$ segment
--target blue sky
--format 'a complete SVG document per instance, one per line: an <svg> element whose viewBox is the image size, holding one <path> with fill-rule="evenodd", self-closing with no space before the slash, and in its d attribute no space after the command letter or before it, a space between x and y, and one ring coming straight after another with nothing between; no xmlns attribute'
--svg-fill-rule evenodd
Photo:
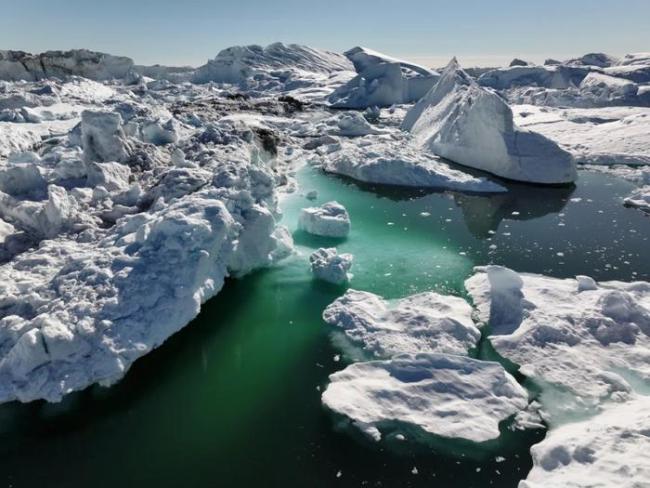
<svg viewBox="0 0 650 488"><path fill-rule="evenodd" d="M140 63L184 64L197 65L216 55L222 48L237 44L266 44L276 41L301 43L337 51L360 45L435 66L444 64L454 54L466 65L491 65L507 63L514 56L536 61L549 57L564 58L592 51L603 51L614 54L650 50L650 0L454 0L329 0L325 1L293 0L233 0L229 1L189 0L0 0L0 49L20 49L33 52L81 47L130 56Z"/></svg>

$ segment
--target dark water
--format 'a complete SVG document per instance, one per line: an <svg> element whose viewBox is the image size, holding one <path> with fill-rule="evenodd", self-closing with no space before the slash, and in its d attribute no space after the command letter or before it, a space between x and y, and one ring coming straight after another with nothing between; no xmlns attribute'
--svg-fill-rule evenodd
<svg viewBox="0 0 650 488"><path fill-rule="evenodd" d="M600 174L582 173L576 188L541 188L513 185L510 194L490 197L371 188L304 169L299 177L304 188L319 190L318 204L335 198L348 208L354 225L350 237L342 242L323 240L296 233L299 255L283 266L228 283L222 293L206 305L198 319L156 351L137 362L123 381L109 390L98 387L71 396L58 406L38 403L0 405L0 485L20 487L211 486L275 486L298 487L359 486L516 487L532 465L527 449L543 437L544 431L512 432L504 428L500 440L479 446L429 437L424 444L387 438L377 444L365 440L320 406L320 394L329 374L344 367L347 359L335 360L340 351L332 345L330 331L320 318L320 312L344 290L311 281L306 258L313 247L332 244L355 255L353 287L395 297L432 289L462 295L462 284L475 264L500 263L518 270L561 276L588 274L597 279L650 279L650 261L645 257L650 221L640 212L622 207L620 199L632 189L629 184ZM286 223L294 228L298 209L309 204L301 195L293 195L284 202Z"/></svg>

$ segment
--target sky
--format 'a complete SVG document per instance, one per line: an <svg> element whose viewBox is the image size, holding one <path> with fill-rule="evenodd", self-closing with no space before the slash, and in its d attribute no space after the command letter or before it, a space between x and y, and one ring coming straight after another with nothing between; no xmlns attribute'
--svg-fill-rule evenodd
<svg viewBox="0 0 650 488"><path fill-rule="evenodd" d="M298 43L340 52L359 45L435 67L445 65L451 56L457 56L464 66L505 66L514 56L538 63L549 57L564 59L590 52L605 52L616 55L650 50L650 0L343 0L230 0L0 0L0 48L39 52L50 49L86 48L131 57L139 64L200 65L226 47L244 44L267 44L277 41Z"/></svg>

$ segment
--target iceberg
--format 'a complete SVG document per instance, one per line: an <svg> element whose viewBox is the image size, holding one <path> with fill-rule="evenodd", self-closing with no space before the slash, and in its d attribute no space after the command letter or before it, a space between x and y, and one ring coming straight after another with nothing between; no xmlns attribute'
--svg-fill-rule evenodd
<svg viewBox="0 0 650 488"><path fill-rule="evenodd" d="M348 281L351 277L350 270L352 266L353 256L347 253L338 254L336 248L321 248L310 255L309 259L312 273L315 278L337 285L340 285Z"/></svg>
<svg viewBox="0 0 650 488"><path fill-rule="evenodd" d="M443 72L440 80L406 115L402 123L402 128L412 133L416 143L424 149L460 164L489 172L501 177L520 181L543 184L561 184L573 182L576 177L575 164L570 154L558 147L556 143L537 133L520 129L514 124L512 110L497 94L480 86L462 70L454 58Z"/></svg>
<svg viewBox="0 0 650 488"><path fill-rule="evenodd" d="M371 107L387 107L397 104L412 103L423 97L427 92L439 79L439 74L422 66L396 59L362 47L356 47L344 53L354 65L358 75L334 91L328 98L331 105L338 108L354 108L359 109Z"/></svg>
<svg viewBox="0 0 650 488"><path fill-rule="evenodd" d="M311 207L302 209L299 219L299 228L304 231L311 234L325 237L344 238L349 234L351 225L347 209L337 202L333 201L325 204L319 207Z"/></svg>

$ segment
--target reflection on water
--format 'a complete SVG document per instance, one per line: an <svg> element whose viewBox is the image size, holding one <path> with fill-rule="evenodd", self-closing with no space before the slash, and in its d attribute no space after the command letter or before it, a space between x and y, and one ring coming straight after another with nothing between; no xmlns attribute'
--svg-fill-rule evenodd
<svg viewBox="0 0 650 488"><path fill-rule="evenodd" d="M425 443L410 442L418 433L411 431L404 442L390 436L378 445L359 437L321 407L320 395L329 374L346 366L319 315L343 290L312 281L306 256L316 247L333 243L297 233L298 254L285 265L227 283L225 289L205 306L198 319L151 354L138 361L123 381L109 389L95 387L67 398L62 404L0 405L0 481L14 487L217 486L411 486L516 487L531 465L528 447L542 438L543 432L505 431L500 441L479 447L428 437ZM582 172L576 188L544 189L526 186L510 195L476 196L360 186L306 168L299 176L305 190L318 189L318 204L335 199L346 205L353 221L350 238L334 243L343 251L355 254L353 287L392 298L430 289L463 294L463 282L475 265L494 262L523 271L544 272L557 276L592 274L598 279L649 279L650 263L646 257L649 221L641 213L623 208L619 201L630 189L624 182ZM295 232L299 210L313 203L296 193L284 200L285 222ZM493 360L494 353L485 342L477 356Z"/></svg>

